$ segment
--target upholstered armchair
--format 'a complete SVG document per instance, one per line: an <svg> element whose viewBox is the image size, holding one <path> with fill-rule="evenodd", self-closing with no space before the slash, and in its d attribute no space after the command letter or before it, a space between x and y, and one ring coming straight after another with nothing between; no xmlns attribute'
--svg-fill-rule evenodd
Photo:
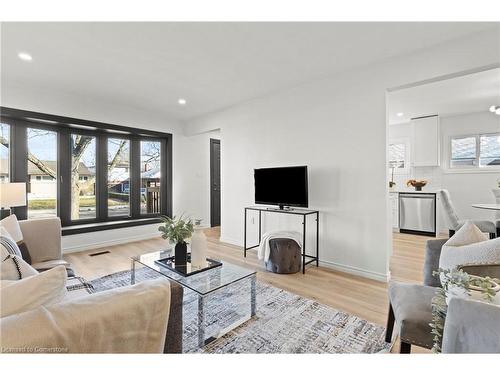
<svg viewBox="0 0 500 375"><path fill-rule="evenodd" d="M458 215L451 199L449 191L445 189L443 189L438 192L438 196L440 200L443 207L443 211L449 230L449 236L451 237L457 230L461 228L466 221L471 221L484 233L489 233L490 238L495 238L497 232L496 225L492 221L482 220L461 220Z"/></svg>
<svg viewBox="0 0 500 375"><path fill-rule="evenodd" d="M18 221L22 232L24 241L27 246L31 259L31 266L39 271L46 270L61 265L65 266L70 277L75 275L69 263L64 260L62 256L61 237L61 220L57 217L46 218Z"/></svg>

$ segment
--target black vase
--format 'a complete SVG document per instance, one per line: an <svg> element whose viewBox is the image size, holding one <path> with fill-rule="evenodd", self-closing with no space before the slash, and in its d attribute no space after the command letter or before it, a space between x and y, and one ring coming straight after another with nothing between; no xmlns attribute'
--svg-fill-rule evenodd
<svg viewBox="0 0 500 375"><path fill-rule="evenodd" d="M187 262L187 244L184 242L180 243L175 244L175 265L178 266L185 266Z"/></svg>

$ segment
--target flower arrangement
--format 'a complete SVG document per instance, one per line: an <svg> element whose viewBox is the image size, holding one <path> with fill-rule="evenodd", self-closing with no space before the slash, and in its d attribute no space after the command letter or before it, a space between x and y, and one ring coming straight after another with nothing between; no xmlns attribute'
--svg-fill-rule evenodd
<svg viewBox="0 0 500 375"><path fill-rule="evenodd" d="M182 216L178 218L174 217L163 216L161 217L162 225L158 229L162 234L162 238L167 240L173 244L185 243L187 239L191 237L194 231L194 227L193 223L191 219L185 220Z"/></svg>
<svg viewBox="0 0 500 375"><path fill-rule="evenodd" d="M186 240L192 237L194 230L194 226L191 219L184 220L182 216L178 218L174 217L171 218L166 216L161 216L162 225L158 229L162 234L162 238L168 240L171 244L175 244L175 265L181 267L186 265L187 261L187 245Z"/></svg>
<svg viewBox="0 0 500 375"><path fill-rule="evenodd" d="M406 182L407 187L411 186L415 188L416 191L421 191L423 186L424 187L427 183L427 180L419 180L411 179Z"/></svg>
<svg viewBox="0 0 500 375"><path fill-rule="evenodd" d="M432 321L430 325L432 329L433 339L434 344L432 350L433 353L440 353L445 320L449 301L451 297L464 298L471 296L471 291L479 292L482 299L491 303L500 289L499 284L500 280L488 277L483 277L470 275L460 269L455 268L451 270L446 270L440 269L432 273L436 276L440 276L442 287L437 289L436 294L432 300Z"/></svg>

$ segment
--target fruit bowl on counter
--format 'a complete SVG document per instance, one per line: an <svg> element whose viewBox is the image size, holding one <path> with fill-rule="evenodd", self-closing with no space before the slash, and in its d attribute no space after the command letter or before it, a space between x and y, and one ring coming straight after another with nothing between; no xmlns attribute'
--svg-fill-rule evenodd
<svg viewBox="0 0 500 375"><path fill-rule="evenodd" d="M410 186L414 187L416 191L421 191L423 186L424 187L427 183L427 181L425 180L420 180L410 179L412 180L408 180L406 184L408 187Z"/></svg>

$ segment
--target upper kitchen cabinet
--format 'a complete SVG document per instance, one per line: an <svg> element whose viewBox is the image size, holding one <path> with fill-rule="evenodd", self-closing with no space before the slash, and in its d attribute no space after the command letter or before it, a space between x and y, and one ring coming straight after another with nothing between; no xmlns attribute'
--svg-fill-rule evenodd
<svg viewBox="0 0 500 375"><path fill-rule="evenodd" d="M412 119L413 133L413 161L412 165L416 167L436 166L440 166L440 152L439 129L439 117L437 116L432 116Z"/></svg>

